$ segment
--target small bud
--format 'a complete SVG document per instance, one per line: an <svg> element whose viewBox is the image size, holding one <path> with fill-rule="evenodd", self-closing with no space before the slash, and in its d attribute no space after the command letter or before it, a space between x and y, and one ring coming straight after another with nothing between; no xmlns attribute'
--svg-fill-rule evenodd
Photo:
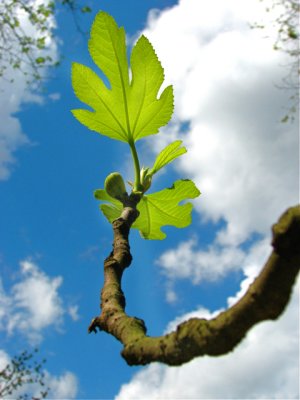
<svg viewBox="0 0 300 400"><path fill-rule="evenodd" d="M124 199L127 195L125 184L123 179L121 175L117 172L112 172L114 173L109 174L105 180L105 189L108 194L112 197L118 200L123 201Z"/></svg>
<svg viewBox="0 0 300 400"><path fill-rule="evenodd" d="M142 167L141 171L140 172L140 178L141 184L143 187L143 192L145 192L150 188L152 181L152 176L149 172L149 167Z"/></svg>

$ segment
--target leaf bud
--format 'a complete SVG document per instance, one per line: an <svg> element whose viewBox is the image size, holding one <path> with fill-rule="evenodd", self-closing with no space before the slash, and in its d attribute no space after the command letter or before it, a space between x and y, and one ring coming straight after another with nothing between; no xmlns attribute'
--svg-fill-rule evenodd
<svg viewBox="0 0 300 400"><path fill-rule="evenodd" d="M150 188L152 181L152 174L149 173L149 167L142 167L141 171L140 172L140 178L141 184L143 187L143 192L145 192Z"/></svg>
<svg viewBox="0 0 300 400"><path fill-rule="evenodd" d="M112 197L120 201L123 201L127 196L127 194L125 184L123 179L120 173L116 172L113 172L106 177L104 185L105 187L106 192Z"/></svg>

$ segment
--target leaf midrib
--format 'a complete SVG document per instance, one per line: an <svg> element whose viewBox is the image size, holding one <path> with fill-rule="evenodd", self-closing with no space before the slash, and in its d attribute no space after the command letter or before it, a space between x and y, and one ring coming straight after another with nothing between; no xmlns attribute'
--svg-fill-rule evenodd
<svg viewBox="0 0 300 400"><path fill-rule="evenodd" d="M124 78L121 72L121 67L117 52L115 46L115 44L112 37L110 29L107 29L110 37L112 45L115 55L117 62L119 73L120 74L122 91L124 104L125 110L126 123L128 132L127 133L128 140L129 142L131 138L132 140L132 135L130 127L129 115L128 110L128 105L126 91L124 80ZM118 33L120 32L120 28L118 28ZM108 28L107 24L106 23L107 28Z"/></svg>
<svg viewBox="0 0 300 400"><path fill-rule="evenodd" d="M136 128L137 125L140 118L141 113L145 102L146 94L146 87L147 77L146 79L147 71L147 65L144 69L145 71L143 83L143 89L142 100L138 111L137 114L133 129L133 135L134 135Z"/></svg>

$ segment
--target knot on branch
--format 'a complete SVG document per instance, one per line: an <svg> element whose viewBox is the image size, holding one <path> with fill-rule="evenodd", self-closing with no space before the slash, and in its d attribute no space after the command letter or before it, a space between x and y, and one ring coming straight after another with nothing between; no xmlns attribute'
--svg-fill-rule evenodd
<svg viewBox="0 0 300 400"><path fill-rule="evenodd" d="M273 225L272 229L273 237L272 241L272 245L275 251L281 256L288 258L295 256L300 256L300 205L298 205L288 209L280 218L277 223Z"/></svg>

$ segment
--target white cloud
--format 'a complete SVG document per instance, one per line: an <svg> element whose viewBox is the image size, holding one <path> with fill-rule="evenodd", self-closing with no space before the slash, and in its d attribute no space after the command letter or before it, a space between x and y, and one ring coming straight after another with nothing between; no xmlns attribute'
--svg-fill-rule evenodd
<svg viewBox="0 0 300 400"><path fill-rule="evenodd" d="M54 327L59 330L61 330L64 315L68 312L74 322L79 318L77 305L66 307L59 293L63 281L62 276L50 277L39 268L36 264L31 261L25 260L20 263L20 273L18 278L18 282L14 283L7 292L4 289L0 277L0 329L8 334L8 338L13 338L16 333L24 335L31 343L35 345L42 340L42 334L46 328ZM71 399L76 397L78 389L78 381L76 375L69 371L66 371L59 376L53 375L44 369L44 379L45 387L35 384L23 385L18 392L18 394L31 393L35 395L32 397L39 397L40 391L49 386L51 399ZM0 349L0 372L11 361L10 357L4 350Z"/></svg>
<svg viewBox="0 0 300 400"><path fill-rule="evenodd" d="M68 371L60 376L56 377L57 376L51 376L48 372L46 375L46 383L50 389L50 395L51 399L72 399L76 397L78 389L78 382L75 374Z"/></svg>
<svg viewBox="0 0 300 400"><path fill-rule="evenodd" d="M26 82L26 76L18 70L14 70L12 67L6 71L6 79L0 79L0 118L1 122L0 127L0 181L9 179L13 166L16 162L15 153L20 147L30 143L29 137L23 132L18 118L14 115L21 110L22 104L29 102L42 102L42 98L32 91L34 85L32 84L30 90ZM35 57L42 56L50 56L53 60L57 59L57 45L52 39L48 38L46 42L47 46L45 50L39 50ZM28 35L34 37L36 33L35 29L28 19L21 12L18 17L20 24L20 28ZM50 26L54 26L55 22L54 18L49 17L48 22ZM44 3L43 1L37 0L33 0L31 5ZM30 72L24 63L22 67L24 72ZM13 49L17 54L22 51L17 47ZM9 82L10 78L14 79L13 83ZM0 47L1 45L1 37L0 39Z"/></svg>
<svg viewBox="0 0 300 400"><path fill-rule="evenodd" d="M73 321L75 321L79 320L80 317L78 311L79 308L78 305L71 305L73 306L69 306L68 311L69 314Z"/></svg>
<svg viewBox="0 0 300 400"><path fill-rule="evenodd" d="M20 310L19 312L15 313L15 317L9 326L11 331L17 328L23 330L33 329L33 331L39 331L45 327L54 323L57 325L61 323L63 312L62 302L58 294L58 290L61 285L63 280L61 276L57 277L51 279L38 268L38 266L29 261L23 261L21 264L21 270L24 278L21 282L14 285L12 289L12 293L14 301L15 309Z"/></svg>
<svg viewBox="0 0 300 400"><path fill-rule="evenodd" d="M1 120L0 131L0 180L5 180L9 178L11 171L11 166L15 163L15 159L13 155L16 150L21 146L29 142L29 141L25 134L22 132L18 118L11 116L16 109L11 105L11 101L5 96L1 96L0 105L0 116Z"/></svg>
<svg viewBox="0 0 300 400"><path fill-rule="evenodd" d="M218 243L212 243L207 250L202 250L197 248L197 242L194 238L179 244L177 248L165 251L158 259L157 263L168 280L166 286L166 300L170 303L175 303L177 299L176 292L174 285L175 281L184 279L189 280L195 285L205 281L216 281L221 279L233 271L241 271L248 279L244 281L239 296L244 294L248 286L258 274L266 261L272 249L269 243L271 241L267 237L256 242L246 250L242 250L239 246L222 246ZM231 304L238 299L235 297L231 299Z"/></svg>
<svg viewBox="0 0 300 400"><path fill-rule="evenodd" d="M0 371L1 371L8 365L10 361L10 357L9 356L4 350L0 349Z"/></svg>
<svg viewBox="0 0 300 400"><path fill-rule="evenodd" d="M241 269L245 255L243 251L236 247L230 246L223 247L211 245L207 251L199 250L196 249L197 243L193 238L187 241L180 243L176 249L167 251L161 255L157 262L170 279L182 279L186 278L191 279L194 284L198 283L202 280L206 280L213 281L219 279L229 272L233 270Z"/></svg>
<svg viewBox="0 0 300 400"><path fill-rule="evenodd" d="M35 343L42 339L42 332L48 327L53 326L57 329L61 328L63 321L63 317L66 311L61 297L59 293L59 289L63 281L62 276L50 277L43 272L37 265L30 261L24 261L20 263L21 267L21 273L19 281L13 284L10 289L9 293L5 293L1 284L0 291L0 329L6 331L10 336L17 331L22 333L31 341ZM76 306L73 306L72 310L69 310L75 321L76 311Z"/></svg>
<svg viewBox="0 0 300 400"><path fill-rule="evenodd" d="M40 398L40 393L47 388L49 388L49 390L47 398L55 400L66 399L72 399L76 397L78 390L78 380L75 374L69 371L66 371L59 376L50 374L47 370L44 370L44 387L42 387L38 384L33 384L23 385L18 392L19 395L26 393L28 395L32 395L32 398Z"/></svg>
<svg viewBox="0 0 300 400"><path fill-rule="evenodd" d="M239 292L235 296L227 298L228 305L231 306L237 302L246 292L250 284L252 283L259 273L267 260L272 249L267 238L256 242L249 250L246 254L242 264L242 268L245 278L241 283Z"/></svg>
<svg viewBox="0 0 300 400"><path fill-rule="evenodd" d="M178 297L176 291L173 286L174 286L172 281L171 281L167 283L165 298L168 303L170 304L174 304L178 301Z"/></svg>

